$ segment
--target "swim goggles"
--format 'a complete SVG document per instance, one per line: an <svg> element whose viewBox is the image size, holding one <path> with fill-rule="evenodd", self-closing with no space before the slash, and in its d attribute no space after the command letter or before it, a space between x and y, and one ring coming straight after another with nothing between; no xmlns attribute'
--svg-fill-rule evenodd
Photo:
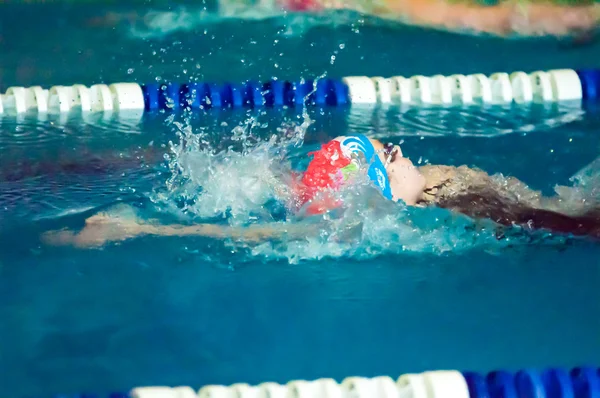
<svg viewBox="0 0 600 398"><path fill-rule="evenodd" d="M400 146L392 143L387 143L389 144L385 144L383 149L377 151L378 153L381 152L383 153L386 159L385 166L386 170L390 163L391 163L395 161L398 154L402 157L402 152Z"/></svg>

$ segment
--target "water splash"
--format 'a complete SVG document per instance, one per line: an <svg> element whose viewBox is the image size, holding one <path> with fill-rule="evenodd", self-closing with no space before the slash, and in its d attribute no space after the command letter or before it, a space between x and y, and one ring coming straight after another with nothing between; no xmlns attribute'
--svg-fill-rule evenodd
<svg viewBox="0 0 600 398"><path fill-rule="evenodd" d="M247 255L286 259L290 262L342 256L362 259L390 253L437 253L458 252L478 248L493 252L512 245L527 243L531 238L502 232L491 222L474 221L465 216L455 214L443 209L410 207L385 200L370 184L366 175L339 192L345 208L324 215L305 218L286 206L291 196L289 185L293 170L289 157L307 152L302 146L306 132L311 123L306 114L301 124L290 123L279 128L277 134L265 135L258 117L251 117L248 121L233 129L230 136L219 138L219 145L215 145L209 131L202 129L194 131L189 123L172 122L177 129L179 141L170 143L170 152L166 157L170 174L165 184L154 192L152 199L162 210L177 215L191 223L203 222L218 223L243 228L248 226L275 223L286 232L260 242L226 239L222 242L231 249ZM279 203L286 215L278 220L273 210L272 203ZM310 231L306 233L297 233L293 231Z"/></svg>
<svg viewBox="0 0 600 398"><path fill-rule="evenodd" d="M228 218L230 223L239 224L260 220L272 220L264 206L270 201L284 199L287 189L286 180L291 174L291 166L286 159L291 149L302 145L307 128L312 122L305 113L302 124L288 123L279 128L272 134L264 136L265 126L260 123L256 117L250 118L243 124L234 128L230 137L219 137L219 145L213 145L210 133L203 129L195 132L188 123L173 122L180 142L169 142L170 151L166 156L170 176L165 185L156 191L152 198L154 202L169 210L194 219L221 218Z"/></svg>
<svg viewBox="0 0 600 398"><path fill-rule="evenodd" d="M359 188L349 189L355 193L344 195L345 208L343 217L328 219L326 223L321 223L319 233L296 240L270 240L254 246L247 245L250 254L272 258L284 258L293 263L308 260L317 260L327 257L351 257L357 259L366 259L385 254L414 253L427 253L441 255L451 252L455 253L476 249L482 249L493 253L512 245L525 242L522 237L500 237L496 228L491 222L476 225L469 217L453 214L444 209L432 208L409 208L401 204L393 203L382 198L370 187L365 184Z"/></svg>
<svg viewBox="0 0 600 398"><path fill-rule="evenodd" d="M562 186L558 185L553 188L560 199L555 205L558 210L568 213L580 213L590 209L596 209L600 207L600 156L571 177L570 180L574 186Z"/></svg>

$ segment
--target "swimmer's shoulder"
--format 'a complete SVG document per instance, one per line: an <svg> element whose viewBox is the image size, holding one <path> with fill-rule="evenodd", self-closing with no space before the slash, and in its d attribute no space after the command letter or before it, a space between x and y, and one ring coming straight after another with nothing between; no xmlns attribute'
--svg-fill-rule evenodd
<svg viewBox="0 0 600 398"><path fill-rule="evenodd" d="M445 181L454 179L458 172L457 170L458 168L454 166L438 165L433 165L429 164L427 165L419 166L418 169L421 174L425 177L426 182L426 186L435 186L440 184Z"/></svg>
<svg viewBox="0 0 600 398"><path fill-rule="evenodd" d="M489 184L490 179L488 174L481 170L463 165L461 166L435 165L424 165L419 167L419 170L426 180L426 185L421 199L426 202L435 202L446 196L450 196L465 192Z"/></svg>
<svg viewBox="0 0 600 398"><path fill-rule="evenodd" d="M440 165L436 165L426 164L417 168L430 184L437 185L439 182L444 181L453 180L457 178L484 179L488 179L489 175L485 171L464 165L458 166Z"/></svg>

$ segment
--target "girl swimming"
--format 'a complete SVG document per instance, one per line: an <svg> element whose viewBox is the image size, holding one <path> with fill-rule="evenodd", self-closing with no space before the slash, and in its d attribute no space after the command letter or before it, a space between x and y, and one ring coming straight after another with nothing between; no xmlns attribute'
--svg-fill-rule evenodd
<svg viewBox="0 0 600 398"><path fill-rule="evenodd" d="M288 209L307 218L345 207L338 191L366 174L374 189L386 199L395 202L402 202L409 206L440 207L466 215L476 220L489 219L501 227L519 226L531 230L545 230L557 233L600 238L600 208L597 203L588 199L567 203L559 196L545 197L514 178L500 178L472 168L435 165L416 166L404 156L400 147L392 144L386 145L362 135L336 137L323 145L320 150L308 154L313 157L306 170L289 186L289 190L280 196L290 198L287 204ZM281 239L301 239L319 234L322 223L279 223L257 224L246 227L223 226L212 224L182 225L163 225L145 222L134 217L116 217L102 212L86 220L84 228L77 232L69 230L51 231L43 235L44 242L54 245L72 245L80 247L97 247L109 242L121 241L147 235L162 236L202 236L252 242Z"/></svg>
<svg viewBox="0 0 600 398"><path fill-rule="evenodd" d="M264 8L266 16L272 16L273 11L280 11L310 12L324 10L346 9L387 19L404 21L419 26L432 27L455 31L482 33L505 37L512 35L525 36L554 36L559 37L570 36L576 38L576 43L589 42L600 21L600 5L592 0L583 0L567 2L558 0L501 0L497 1L453 0L378 0L372 1L358 0L220 0L221 6L235 15L235 10L255 7L258 11ZM176 30L178 25L189 26L189 11L176 12L151 12L145 16L135 12L118 13L112 12L85 21L87 26L114 26L125 21L133 26L141 24L150 29L158 29L162 33Z"/></svg>
<svg viewBox="0 0 600 398"><path fill-rule="evenodd" d="M513 34L524 36L565 36L572 35L581 40L589 38L600 22L600 5L590 0L566 3L554 0L503 0L487 5L482 1L463 0L459 1L445 0L382 0L374 1L352 0L283 0L284 7L298 11L311 11L323 9L349 9L389 19L402 19L418 25L431 26L454 30L469 30L475 32L506 36Z"/></svg>

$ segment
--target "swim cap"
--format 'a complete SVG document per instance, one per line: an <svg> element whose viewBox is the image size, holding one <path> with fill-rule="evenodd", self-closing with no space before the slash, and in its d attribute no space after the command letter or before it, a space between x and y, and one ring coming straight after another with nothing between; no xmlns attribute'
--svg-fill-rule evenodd
<svg viewBox="0 0 600 398"><path fill-rule="evenodd" d="M366 135L354 135L356 136L343 137L341 142L342 150L346 153L355 154L360 156L362 154L369 165L368 174L369 177L381 191L385 198L391 200L392 196L389 180L385 166L377 154L373 145Z"/></svg>
<svg viewBox="0 0 600 398"><path fill-rule="evenodd" d="M322 146L320 150L308 154L314 156L307 168L301 180L302 187L299 193L299 201L301 205L313 201L306 210L310 214L318 214L341 205L340 201L327 192L339 189L343 183L349 179L352 174L359 170L360 162L364 161L369 164L368 175L386 198L392 200L392 194L386 169L376 152L370 140L365 135L355 135L333 140ZM321 192L323 197L319 200L313 202L315 196Z"/></svg>
<svg viewBox="0 0 600 398"><path fill-rule="evenodd" d="M291 11L309 11L319 9L321 8L317 0L286 0L284 2L287 9Z"/></svg>
<svg viewBox="0 0 600 398"><path fill-rule="evenodd" d="M298 205L302 206L311 201L306 210L308 214L319 214L325 212L330 209L340 206L341 202L332 195L331 191L338 189L348 176L347 173L354 169L358 169L352 162L350 158L344 155L339 141L334 140L322 145L320 150L308 153L313 157L302 177L300 185L295 187L298 195ZM314 199L319 194L321 194L319 200Z"/></svg>

